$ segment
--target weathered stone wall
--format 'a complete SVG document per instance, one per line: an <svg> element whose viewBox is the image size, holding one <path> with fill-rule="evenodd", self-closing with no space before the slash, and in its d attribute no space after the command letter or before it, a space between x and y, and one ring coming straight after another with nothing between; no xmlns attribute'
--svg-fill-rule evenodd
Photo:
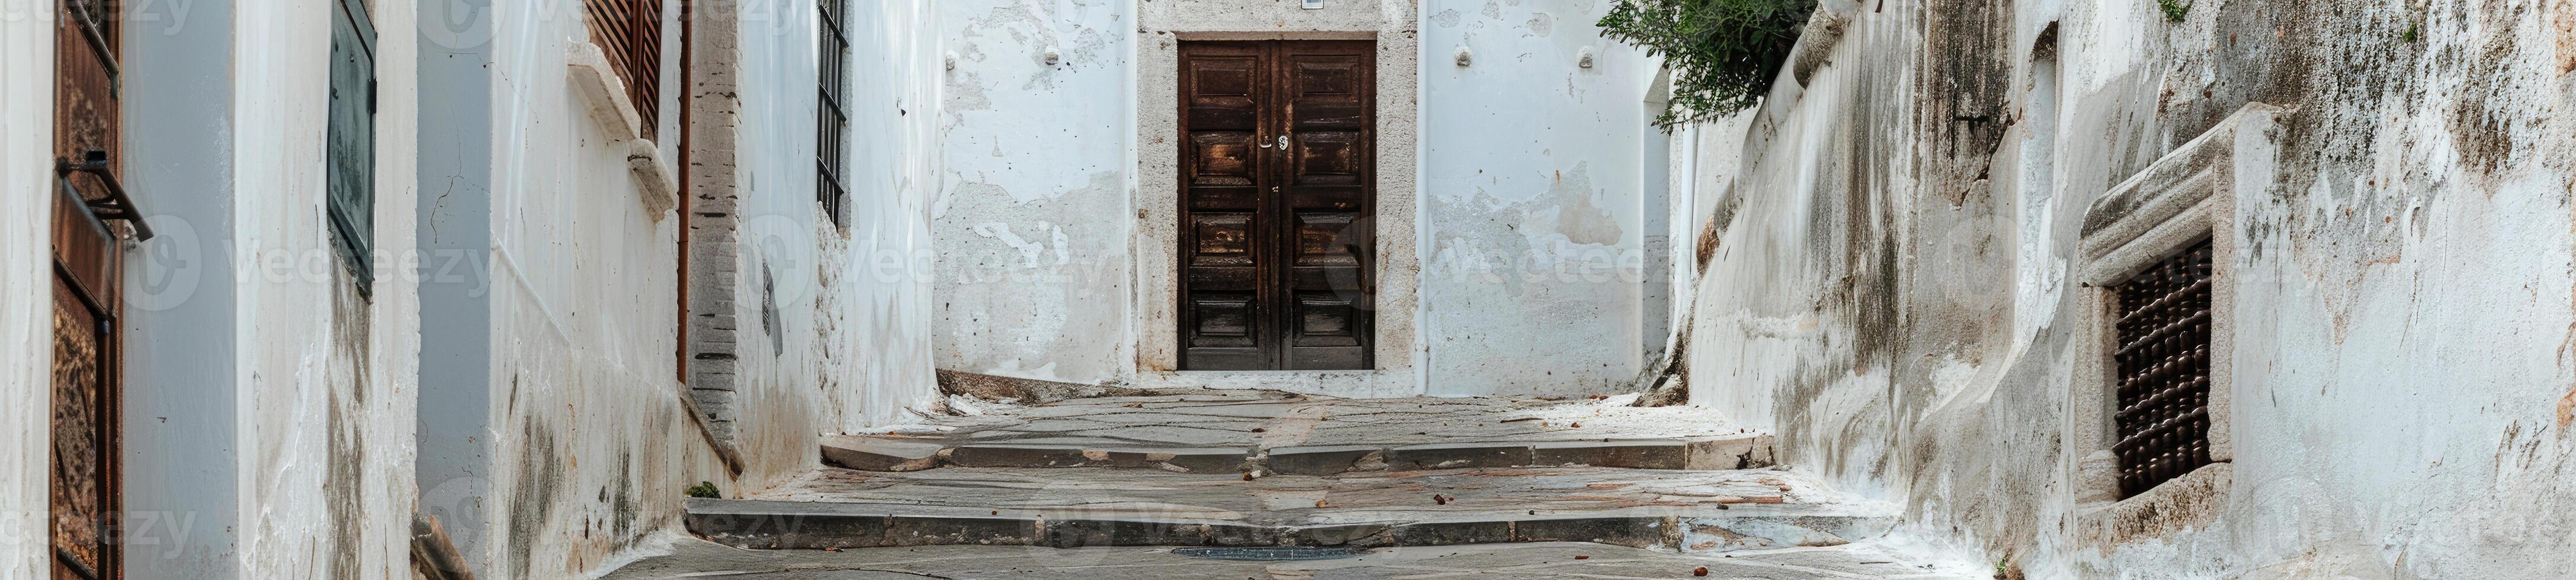
<svg viewBox="0 0 2576 580"><path fill-rule="evenodd" d="M2552 577L2569 575L2576 450L2569 443L2571 360L2571 197L2576 197L2576 75L2576 7L2564 2L2195 1L2173 20L2153 2L2006 4L1940 1L1825 4L1852 19L1840 40L1804 86L1784 79L1744 134L1743 171L1710 214L1709 263L1696 296L1687 354L1692 399L1779 434L1784 462L1907 505L1922 531L1952 536L2033 577ZM2234 133L2232 177L2212 195L2232 196L2235 215L2219 230L2238 250L2222 280L2234 297L2219 342L2232 344L2232 475L2215 488L2167 494L2206 519L2186 526L2158 518L2103 522L2102 499L2083 497L2080 436L2101 411L2071 408L2091 331L2078 238L2096 199L2252 102L2284 107L2270 127Z"/></svg>

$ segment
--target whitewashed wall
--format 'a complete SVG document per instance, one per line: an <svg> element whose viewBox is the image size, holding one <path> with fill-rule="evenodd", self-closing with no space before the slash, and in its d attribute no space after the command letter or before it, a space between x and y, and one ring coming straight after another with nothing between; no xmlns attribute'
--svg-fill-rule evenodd
<svg viewBox="0 0 2576 580"><path fill-rule="evenodd" d="M1222 384L1356 395L1589 394L1623 390L1637 376L1643 357L1666 339L1643 326L1645 238L1642 204L1646 91L1655 65L1634 50L1600 39L1593 25L1607 4L1583 0L1530 0L1523 2L1431 1L1420 7L1420 38L1420 174L1407 165L1386 167L1421 185L1417 240L1405 240L1421 258L1416 361L1428 361L1392 389L1360 379L1227 380ZM957 67L947 73L942 147L947 177L934 208L938 264L937 361L944 369L1083 383L1139 381L1137 305L1169 297L1139 295L1135 257L1165 254L1136 247L1134 92L1144 71L1135 71L1135 2L1123 0L971 0L943 3L943 30ZM1270 26L1296 32L1307 13L1291 9ZM1456 67L1449 56L1463 45L1478 55L1472 67ZM1185 375L1153 378L1152 384L1190 383ZM1594 66L1577 65L1587 48ZM1050 48L1062 62L1045 63Z"/></svg>
<svg viewBox="0 0 2576 580"><path fill-rule="evenodd" d="M234 15L230 5L204 3L191 6L182 19L173 3L143 7L131 18L121 83L127 110L124 184L145 210L158 236L128 256L124 382L124 508L129 514L125 564L128 577L239 578L241 454L237 435L245 418L238 387L207 377L234 377L239 362L237 276L258 261L234 255L236 190L233 99L205 97L236 94ZM382 427L409 432L410 420ZM411 138L387 142L408 151ZM396 235L407 248L412 236L406 231ZM408 191L407 175L396 182ZM408 205L397 209L409 220ZM337 258L320 266L338 267Z"/></svg>
<svg viewBox="0 0 2576 580"><path fill-rule="evenodd" d="M411 253L412 35L385 35L378 74L389 94L379 105L377 248L389 269L370 296L360 297L323 224L323 127L330 3L310 0L178 13L146 6L126 14L127 165L124 180L160 235L127 252L126 351L126 564L136 577L386 578L405 574L413 484L409 444L418 319L414 295L389 265ZM11 348L1 352L31 376L6 380L33 421L6 421L34 451L12 482L23 482L37 495L9 503L8 560L0 576L41 576L47 550L43 527L48 350ZM51 207L50 134L50 99L50 82L22 82L1 93L9 155L11 208ZM2 78L48 79L52 40L49 5L41 15L7 14ZM44 211L9 212L27 239L0 241L13 265L44 265ZM50 307L47 300L22 300L0 309L0 329L50 338L52 322L18 310ZM379 25L408 32L408 1L379 1ZM47 295L44 269L10 281L31 284L21 295ZM232 122L253 123L264 131L224 131ZM244 29L293 31L279 34L233 35ZM168 107L171 95L187 95L194 102Z"/></svg>
<svg viewBox="0 0 2576 580"><path fill-rule="evenodd" d="M1640 147L1649 135L1644 103L1657 65L1630 47L1600 38L1595 23L1608 5L1594 0L1528 0L1520 2L1433 0L1422 6L1423 71L1422 345L1427 351L1426 390L1439 395L1608 393L1624 390L1636 376L1646 352L1661 346L1664 336L1645 337L1640 323L1649 314L1641 310L1647 235L1640 204L1646 160ZM1457 67L1454 57L1462 47L1471 54L1471 65ZM1586 49L1595 54L1592 68L1577 63Z"/></svg>
<svg viewBox="0 0 2576 580"><path fill-rule="evenodd" d="M410 2L377 1L379 34L379 88L394 95L377 104L376 263L388 265L371 295L361 296L333 249L324 206L325 150L332 1L244 3L233 12L234 31L258 31L235 44L233 119L264 130L233 132L233 237L238 263L257 265L237 289L234 380L239 390L237 500L245 503L239 525L240 575L247 578L318 578L377 577L407 573L411 508L415 495L411 439L419 337L416 296L398 267L412 252L414 177L412 65Z"/></svg>
<svg viewBox="0 0 2576 580"><path fill-rule="evenodd" d="M438 375L423 408L423 506L442 518L479 578L558 578L585 572L644 534L675 523L684 489L705 480L730 486L731 478L682 408L676 366L678 277L675 216L647 212L624 145L613 143L570 84L567 43L589 38L576 4L547 2L481 7L440 4L438 19L423 18L423 29L443 50L422 55L424 67L440 67L440 87L470 95L440 103L442 132L423 144L423 163L451 164L423 177L423 188L440 192L421 201L425 241L466 259L459 270L427 273L441 300L424 309L444 338L425 353L442 372L465 368L463 376ZM671 160L675 91L665 90L659 148ZM665 46L676 48L677 25L665 24ZM672 58L663 78L676 77Z"/></svg>
<svg viewBox="0 0 2576 580"><path fill-rule="evenodd" d="M2576 11L2563 2L2270 3L2203 0L2172 22L2151 1L2003 6L1979 2L1894 3L1859 13L1826 64L1803 88L1784 81L1743 136L1743 172L1716 213L1723 235L1700 291L1689 364L1694 400L1779 435L1785 462L1907 506L1917 526L2040 578L2568 577L2576 541L2576 448L2568 445L2576 361L2564 346L2570 325L2576 155L2565 135L2576 134ZM2233 484L2189 499L2216 511L2210 524L2176 529L2135 521L2114 547L2080 526L2067 406L2079 323L2076 247L2086 208L2108 190L2249 101L2290 106L2273 132L2239 138L2236 220L2220 233L2244 249L2233 263ZM2052 26L2054 49L2036 50Z"/></svg>
<svg viewBox="0 0 2576 580"><path fill-rule="evenodd" d="M847 238L822 212L817 198L816 137L818 18L812 1L756 0L737 4L739 114L735 157L739 220L735 294L736 354L735 444L759 462L747 479L756 482L814 464L815 435L832 419L819 403L836 399L839 382L850 370L838 363L855 362L825 349L842 347L840 320L848 291L837 284L846 256ZM725 130L701 125L702 132Z"/></svg>
<svg viewBox="0 0 2576 580"><path fill-rule="evenodd" d="M49 446L49 403L52 359L52 305L49 300L0 299L0 399L25 403L0 406L0 460L0 576L32 578L50 573L52 559L46 518ZM55 195L51 180L53 91L50 83L10 82L0 86L0 204L12 208L47 208ZM16 297L49 296L52 273L49 252L49 214L37 211L0 211L0 295ZM0 6L0 46L0 79L52 79L54 31L48 4Z"/></svg>
<svg viewBox="0 0 2576 580"><path fill-rule="evenodd" d="M736 152L741 206L738 320L739 440L758 470L747 482L788 474L815 463L815 435L898 422L909 409L928 405L937 392L929 354L929 195L938 161L934 146L939 58L933 6L927 2L855 2L845 24L852 33L844 107L852 118L845 183L850 195L845 222L836 226L817 203L816 141L819 19L811 0L768 0L740 4L740 146Z"/></svg>
<svg viewBox="0 0 2576 580"><path fill-rule="evenodd" d="M1127 111L1133 84L1134 0L956 0L940 2L940 29L956 67L946 72L941 108L943 177L932 210L937 266L935 335L939 368L1039 379L1091 383L1123 379L1133 374L1131 215L1132 132ZM1055 50L1061 62L1048 65L1044 53Z"/></svg>
<svg viewBox="0 0 2576 580"><path fill-rule="evenodd" d="M827 419L824 425L846 431L896 422L936 397L932 320L936 302L931 203L939 188L944 157L938 147L939 108L943 86L943 43L939 26L940 0L885 0L853 3L849 105L852 109L848 257L841 274L846 297L841 303L840 335L848 345L836 351L844 369L826 388L837 396L838 419Z"/></svg>
<svg viewBox="0 0 2576 580"><path fill-rule="evenodd" d="M701 41L737 43L738 124L698 126L697 131L737 130L735 190L740 196L737 395L728 409L745 472L728 474L702 432L684 415L676 365L678 268L676 215L648 211L625 155L566 82L566 42L587 38L580 16L524 5L478 11L494 38L476 46L490 55L492 72L480 78L470 64L452 70L487 83L493 99L487 115L489 127L461 138L489 140L488 178L461 167L461 182L489 179L483 214L467 216L426 201L424 211L489 224L490 250L482 299L464 288L460 331L489 340L462 359L490 365L477 386L486 398L443 401L436 420L483 424L489 447L444 447L442 481L424 482L426 503L459 516L448 523L480 574L492 577L555 577L586 572L620 555L647 532L675 526L685 488L705 480L732 494L754 491L817 463L817 435L889 422L934 396L928 347L927 204L937 162L929 152L937 59L928 3L855 3L852 198L847 229L821 214L816 195L817 7L809 0L766 0L725 5L732 30L701 21ZM659 149L674 160L681 82L666 86ZM665 24L665 46L677 56L679 26ZM891 272L869 270L877 255L898 257ZM680 79L674 57L664 78Z"/></svg>

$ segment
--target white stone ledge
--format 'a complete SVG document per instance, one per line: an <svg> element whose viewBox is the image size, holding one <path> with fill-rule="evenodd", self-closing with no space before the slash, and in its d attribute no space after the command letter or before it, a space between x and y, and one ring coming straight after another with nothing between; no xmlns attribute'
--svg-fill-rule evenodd
<svg viewBox="0 0 2576 580"><path fill-rule="evenodd" d="M677 185L670 165L662 160L655 142L641 138L647 120L641 117L622 79L611 66L602 50L595 44L586 40L576 40L568 43L567 59L570 81L576 94L580 96L591 116L608 133L613 146L621 145L627 148L628 162L638 181L639 202L657 222L677 207Z"/></svg>

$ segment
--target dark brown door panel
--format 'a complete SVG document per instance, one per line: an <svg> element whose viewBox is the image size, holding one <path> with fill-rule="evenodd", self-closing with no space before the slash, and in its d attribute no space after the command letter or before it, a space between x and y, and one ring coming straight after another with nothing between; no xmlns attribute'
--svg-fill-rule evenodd
<svg viewBox="0 0 2576 580"><path fill-rule="evenodd" d="M1181 284L1175 298L1180 307L1181 368L1185 370L1349 370L1370 368L1373 320L1374 104L1374 43L1363 41L1213 41L1182 43L1180 64L1182 224L1180 239Z"/></svg>
<svg viewBox="0 0 2576 580"><path fill-rule="evenodd" d="M58 170L51 210L51 254L55 276L51 285L55 336L50 403L48 505L53 579L97 579L121 578L117 528L121 518L119 446L122 413L120 308L122 241L93 208L97 204L117 204L113 180L122 170L121 100L117 89L121 40L117 4L103 0L55 2L62 25L57 27L53 152L58 164L104 165L71 173Z"/></svg>

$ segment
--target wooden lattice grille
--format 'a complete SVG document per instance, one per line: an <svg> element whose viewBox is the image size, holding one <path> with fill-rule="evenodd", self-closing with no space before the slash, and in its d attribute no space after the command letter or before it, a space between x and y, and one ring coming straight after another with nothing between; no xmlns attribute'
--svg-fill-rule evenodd
<svg viewBox="0 0 2576 580"><path fill-rule="evenodd" d="M2212 462L2209 448L2211 361L2212 244L2205 241L2164 259L2114 288L2118 317L2115 326L2119 408L2114 418L2119 438L2113 449L2119 461L2123 497L2133 496Z"/></svg>
<svg viewBox="0 0 2576 580"><path fill-rule="evenodd" d="M594 42L600 46L614 70L624 82L628 93L642 121L641 136L648 139L653 138L658 124L662 0L583 0Z"/></svg>

